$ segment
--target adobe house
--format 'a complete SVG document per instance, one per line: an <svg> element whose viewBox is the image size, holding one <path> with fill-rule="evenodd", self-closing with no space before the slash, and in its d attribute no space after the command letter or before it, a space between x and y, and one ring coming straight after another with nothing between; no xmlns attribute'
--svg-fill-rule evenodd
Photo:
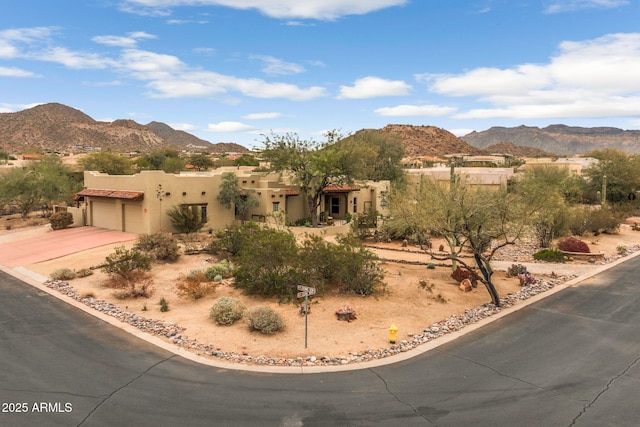
<svg viewBox="0 0 640 427"><path fill-rule="evenodd" d="M84 189L77 194L77 207L68 210L74 214L74 223L134 233L176 232L166 212L173 207L182 205L197 206L206 222L204 229L220 229L242 220L234 211L223 206L217 200L223 172L233 172L238 178L238 183L243 190L252 192L259 200L259 206L249 211L245 216L246 220L264 221L276 214L291 223L310 216L305 196L298 186L292 185L284 174L253 172L251 167L227 167L205 172L183 172L179 174L168 174L162 171L145 171L132 175L112 175L91 171L84 171ZM337 220L346 218L347 214L362 212L369 207L380 210L383 194L388 188L388 182L368 182L355 186L329 187L322 196L320 210L328 212Z"/></svg>

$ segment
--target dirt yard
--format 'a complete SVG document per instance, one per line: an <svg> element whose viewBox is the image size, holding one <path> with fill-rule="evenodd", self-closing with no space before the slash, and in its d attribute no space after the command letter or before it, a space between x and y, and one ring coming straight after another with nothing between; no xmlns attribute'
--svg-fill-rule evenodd
<svg viewBox="0 0 640 427"><path fill-rule="evenodd" d="M220 351L259 356L290 358L310 356L323 357L336 357L367 350L389 347L388 329L392 323L398 327L398 340L402 340L451 315L463 313L466 308L476 307L491 300L482 285L470 292L463 293L450 277L451 269L446 267L427 269L425 265L414 265L389 262L383 264L386 274L386 291L375 296L364 297L338 294L312 298L308 325L308 348L305 350L305 317L299 314L299 303L280 304L276 301L244 296L241 292L233 288L228 279L219 285L214 294L195 301L180 299L175 292L175 282L180 274L188 274L191 270L207 268L212 262L211 255L182 255L176 264L153 264L155 292L151 298L119 300L113 297L112 290L105 287L106 276L98 270L91 276L70 281L71 285L83 294L93 294L96 298L108 301L140 316L167 321L186 328L185 335L202 343L211 344ZM249 307L266 304L277 310L286 320L286 330L270 337L249 331L246 323L241 321L232 326L218 326L209 319L209 310L217 298L225 295L238 297ZM101 264L117 245L113 245L28 266L31 270L45 277L58 268L71 268L77 270ZM603 252L607 257L616 254L616 247L621 243L631 246L640 243L640 232L632 230L630 226L623 225L619 234L605 235L585 240L593 252ZM506 278L504 272L499 271L493 276L500 296L519 291L518 278ZM353 306L358 318L350 322L336 320L335 310L345 305ZM427 255L411 251L397 252L402 259L426 262L430 261ZM524 247L510 253L520 262L531 261L532 249ZM168 303L169 311L161 313L159 302L164 297ZM431 294L418 284L423 280L434 287ZM400 244L385 245L403 251ZM447 302L438 302L438 294ZM510 254L500 257L508 261Z"/></svg>

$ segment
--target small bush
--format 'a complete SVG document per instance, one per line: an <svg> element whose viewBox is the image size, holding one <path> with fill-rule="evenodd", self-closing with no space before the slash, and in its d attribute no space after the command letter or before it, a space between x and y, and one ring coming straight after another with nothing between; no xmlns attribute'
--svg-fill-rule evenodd
<svg viewBox="0 0 640 427"><path fill-rule="evenodd" d="M535 284L536 282L535 278L529 273L525 272L526 273L522 273L518 274L519 281L521 286L525 286Z"/></svg>
<svg viewBox="0 0 640 427"><path fill-rule="evenodd" d="M515 277L520 275L521 274L528 274L526 266L520 264L512 264L507 270L506 276L509 277Z"/></svg>
<svg viewBox="0 0 640 427"><path fill-rule="evenodd" d="M177 281L176 288L176 292L181 298L194 299L199 299L215 291L215 285L209 281L205 275L205 273L200 270L194 270L188 275L181 274Z"/></svg>
<svg viewBox="0 0 640 427"><path fill-rule="evenodd" d="M169 311L169 308L168 303L164 297L162 297L159 303L161 312L165 312Z"/></svg>
<svg viewBox="0 0 640 427"><path fill-rule="evenodd" d="M246 311L246 307L239 299L226 296L224 296L217 299L210 311L210 318L218 324L226 326L231 325L241 319Z"/></svg>
<svg viewBox="0 0 640 427"><path fill-rule="evenodd" d="M115 289L113 293L114 296L119 299L135 298L142 297L147 298L151 296L155 291L152 277L145 273L139 273L138 275L126 278L119 276L113 276L109 279L108 284L109 287Z"/></svg>
<svg viewBox="0 0 640 427"><path fill-rule="evenodd" d="M156 233L154 234L142 234L134 246L137 249L148 254L153 259L158 261L175 262L180 256L180 250L177 241L169 235L165 233Z"/></svg>
<svg viewBox="0 0 640 427"><path fill-rule="evenodd" d="M250 330L259 332L263 334L270 335L285 329L285 321L279 313L267 306L259 306L253 308L248 311L247 316Z"/></svg>
<svg viewBox="0 0 640 427"><path fill-rule="evenodd" d="M93 271L92 270L87 268L85 268L78 270L76 273L76 277L81 278L93 275Z"/></svg>
<svg viewBox="0 0 640 427"><path fill-rule="evenodd" d="M590 253L590 249L586 243L574 237L568 237L563 239L558 242L558 249L565 252L588 253Z"/></svg>
<svg viewBox="0 0 640 427"><path fill-rule="evenodd" d="M565 262L566 257L561 251L554 249L543 249L533 254L534 259L536 260L548 262Z"/></svg>
<svg viewBox="0 0 640 427"><path fill-rule="evenodd" d="M75 278L76 278L76 273L72 270L68 268L63 268L53 271L50 275L51 279L56 280L71 280Z"/></svg>
<svg viewBox="0 0 640 427"><path fill-rule="evenodd" d="M435 269L436 267L437 266L433 263L428 263L427 265L427 269Z"/></svg>
<svg viewBox="0 0 640 427"><path fill-rule="evenodd" d="M60 211L53 214L50 217L51 228L54 230L58 230L66 228L72 224L73 224L73 215L69 212Z"/></svg>
<svg viewBox="0 0 640 427"><path fill-rule="evenodd" d="M467 269L462 267L457 267L455 271L449 276L457 282L457 283L461 283L464 279L469 279L471 282L473 287L477 287L477 283L480 278L478 274Z"/></svg>
<svg viewBox="0 0 640 427"><path fill-rule="evenodd" d="M231 268L228 262L224 262L222 263L213 265L207 268L205 272L205 276L210 280L215 281L216 276L221 276L221 278L227 278L231 277L232 273Z"/></svg>
<svg viewBox="0 0 640 427"><path fill-rule="evenodd" d="M115 252L106 257L105 263L102 267L103 272L112 277L119 277L127 281L135 281L145 272L151 269L150 257L138 249L134 248L128 250L123 246L115 248Z"/></svg>
<svg viewBox="0 0 640 427"><path fill-rule="evenodd" d="M623 243L619 243L616 247L617 254L623 256L624 256L628 254L628 249L627 245Z"/></svg>

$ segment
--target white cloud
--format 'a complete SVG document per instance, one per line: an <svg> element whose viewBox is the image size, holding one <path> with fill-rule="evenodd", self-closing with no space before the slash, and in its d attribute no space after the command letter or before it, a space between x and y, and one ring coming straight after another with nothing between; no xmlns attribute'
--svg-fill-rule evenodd
<svg viewBox="0 0 640 427"><path fill-rule="evenodd" d="M19 104L0 103L0 113L10 113L32 108L42 104L42 103L20 104Z"/></svg>
<svg viewBox="0 0 640 427"><path fill-rule="evenodd" d="M45 43L49 41L50 37L55 30L55 27L35 27L31 28L24 28L8 29L0 31L0 58L7 59L19 58L25 56L22 50L32 46Z"/></svg>
<svg viewBox="0 0 640 427"><path fill-rule="evenodd" d="M70 50L64 47L54 47L46 50L30 54L30 59L58 63L72 69L104 69L109 67L115 65L114 61L110 59L97 54Z"/></svg>
<svg viewBox="0 0 640 427"><path fill-rule="evenodd" d="M261 60L265 65L262 69L263 72L270 75L290 75L302 73L306 71L304 67L298 64L287 62L271 56L259 55L255 55L251 58Z"/></svg>
<svg viewBox="0 0 640 427"><path fill-rule="evenodd" d="M244 124L240 122L230 121L224 121L208 125L208 130L214 132L244 132L252 130L253 128L252 126Z"/></svg>
<svg viewBox="0 0 640 427"><path fill-rule="evenodd" d="M196 126L186 123L169 123L168 125L175 130L187 131L191 131L196 129Z"/></svg>
<svg viewBox="0 0 640 427"><path fill-rule="evenodd" d="M40 77L39 75L29 71L24 70L14 67L4 67L0 66L0 77L21 77L19 78L28 77Z"/></svg>
<svg viewBox="0 0 640 427"><path fill-rule="evenodd" d="M93 37L92 40L97 43L110 46L114 46L127 48L136 47L139 40L142 39L155 39L157 36L144 32L132 32L125 36L116 36L112 35L98 36Z"/></svg>
<svg viewBox="0 0 640 427"><path fill-rule="evenodd" d="M50 38L53 28L34 28L30 29L10 30L0 31L0 58L8 59L17 58L57 63L72 69L109 69L127 77L145 82L151 96L161 98L192 97L208 97L231 92L237 92L244 96L256 98L281 98L299 101L304 101L326 96L325 88L318 86L303 88L290 83L270 82L256 78L240 78L190 67L175 56L132 48L122 49L120 57L114 58L91 52L74 51L62 46L57 46ZM121 47L130 45L136 40L156 37L143 32L129 33L128 38L119 38L112 36L101 36L93 41ZM20 74L16 69L3 68L4 73Z"/></svg>
<svg viewBox="0 0 640 427"><path fill-rule="evenodd" d="M575 11L585 9L599 8L597 9L615 8L629 4L629 0L553 0L548 2L544 12L549 14Z"/></svg>
<svg viewBox="0 0 640 427"><path fill-rule="evenodd" d="M138 13L150 13L154 10L165 9L180 6L223 6L238 9L255 9L268 16L280 19L296 18L301 19L332 20L349 15L360 15L395 6L401 6L407 4L409 0L303 0L272 0L268 1L262 0L127 0L127 4L132 7L123 7L123 10Z"/></svg>
<svg viewBox="0 0 640 427"><path fill-rule="evenodd" d="M388 80L376 77L370 76L356 80L352 86L340 86L340 90L339 99L361 99L385 96L400 96L407 95L412 87L405 82L400 80Z"/></svg>
<svg viewBox="0 0 640 427"><path fill-rule="evenodd" d="M243 118L249 120L255 120L272 119L277 118L282 116L282 114L277 112L266 112L264 113L254 113L245 115Z"/></svg>
<svg viewBox="0 0 640 427"><path fill-rule="evenodd" d="M418 116L435 117L448 115L456 111L456 108L433 105L400 105L393 107L385 107L376 109L374 112L382 116L402 116L406 117L413 116Z"/></svg>
<svg viewBox="0 0 640 427"><path fill-rule="evenodd" d="M559 52L545 64L526 64L507 69L487 68L478 68L459 75L416 75L417 80L428 84L429 90L442 95L460 97L476 97L478 102L487 106L458 113L455 118L496 118L500 117L524 119L549 118L639 116L640 72L640 33L606 35L592 40L564 42L559 45Z"/></svg>

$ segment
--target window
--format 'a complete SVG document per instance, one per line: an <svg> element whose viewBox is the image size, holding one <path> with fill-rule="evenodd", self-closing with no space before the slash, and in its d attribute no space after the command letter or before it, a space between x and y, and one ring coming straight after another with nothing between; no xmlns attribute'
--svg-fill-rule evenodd
<svg viewBox="0 0 640 427"><path fill-rule="evenodd" d="M201 216L202 222L208 222L207 215L207 207L206 205L202 205L201 208Z"/></svg>
<svg viewBox="0 0 640 427"><path fill-rule="evenodd" d="M353 199L353 213L357 213L357 199L355 196Z"/></svg>
<svg viewBox="0 0 640 427"><path fill-rule="evenodd" d="M274 212L278 212L279 210L279 202L273 202L272 207L272 211Z"/></svg>

